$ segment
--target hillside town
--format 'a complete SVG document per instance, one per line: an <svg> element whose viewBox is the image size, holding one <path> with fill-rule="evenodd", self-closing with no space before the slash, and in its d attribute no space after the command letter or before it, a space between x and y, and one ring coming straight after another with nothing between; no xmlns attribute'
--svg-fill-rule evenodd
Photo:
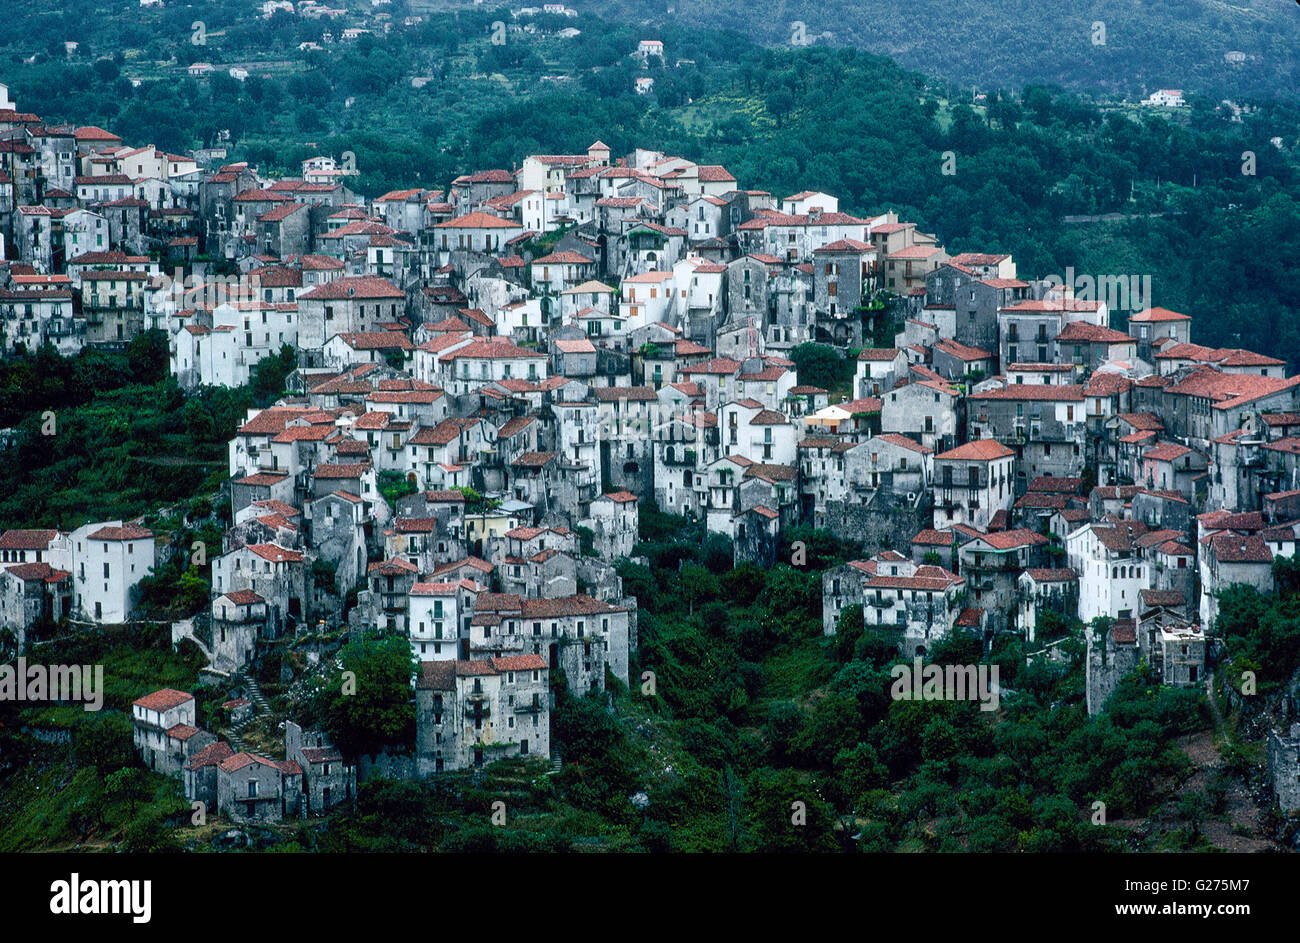
<svg viewBox="0 0 1300 943"><path fill-rule="evenodd" d="M195 694L158 685L133 703L134 745L147 768L181 779L186 795L234 821L274 822L322 813L353 798L369 768L415 780L521 755L550 761L554 673L578 693L637 683L638 607L616 566L636 554L641 508L679 515L730 541L735 564L777 565L793 527L811 526L861 550L859 558L823 574L821 624L830 637L853 606L909 660L962 633L989 649L1009 632L1050 658L1058 627L1080 619L1086 627L1086 710L1097 715L1122 678L1145 660L1166 686L1204 686L1215 665L1218 594L1236 583L1272 590L1275 560L1294 556L1300 528L1300 381L1279 358L1196 343L1196 313L1131 302L1130 275L1078 279L1021 271L1006 253L954 252L891 209L857 216L824 191L777 194L747 188L724 167L643 148L619 155L597 139L578 154L532 154L513 167L470 168L440 189L402 188L368 199L355 190L354 155L312 156L292 176L271 176L216 149L177 155L102 128L47 124L0 92L0 304L0 351L122 349L145 331L165 334L172 374L184 391L247 385L262 362L292 351L287 396L244 417L229 444L227 532L211 557L211 604L172 627L173 643L192 642L235 696L220 706L235 722L225 739L199 726ZM415 739L404 756L346 756L322 731L285 719L282 751L256 750L239 741L240 722L267 710L247 670L268 641L371 629L407 637L414 663ZM69 531L12 529L0 534L0 619L19 654L42 619L82 626L130 622L140 580L188 548L137 520L102 520ZM1296 732L1273 735L1268 752L1283 809L1300 809ZM835 352L844 381L819 387L795 366L808 344Z"/></svg>

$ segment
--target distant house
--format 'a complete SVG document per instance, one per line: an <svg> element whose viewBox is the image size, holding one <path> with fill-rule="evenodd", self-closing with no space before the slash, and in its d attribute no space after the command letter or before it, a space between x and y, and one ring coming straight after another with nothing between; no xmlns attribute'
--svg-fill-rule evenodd
<svg viewBox="0 0 1300 943"><path fill-rule="evenodd" d="M1147 98L1143 100L1143 104L1165 107L1180 107L1185 105L1182 89L1159 89Z"/></svg>
<svg viewBox="0 0 1300 943"><path fill-rule="evenodd" d="M664 45L662 41L654 40L641 40L634 55L644 62L653 56L657 56L662 59L664 55Z"/></svg>

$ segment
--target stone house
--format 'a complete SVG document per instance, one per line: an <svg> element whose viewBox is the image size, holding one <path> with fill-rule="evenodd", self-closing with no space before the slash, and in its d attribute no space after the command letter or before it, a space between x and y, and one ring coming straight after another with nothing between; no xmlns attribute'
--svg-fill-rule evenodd
<svg viewBox="0 0 1300 943"><path fill-rule="evenodd" d="M989 615L990 629L1014 629L1020 576L1026 569L1046 566L1049 562L1047 552L1048 538L1040 533L1024 529L982 533L961 545L958 551L959 568L966 581L973 604L985 610Z"/></svg>
<svg viewBox="0 0 1300 943"><path fill-rule="evenodd" d="M416 772L422 779L446 771L476 767L511 756L533 756L550 759L550 702L548 666L545 658L537 653L469 660L422 662L416 682Z"/></svg>
<svg viewBox="0 0 1300 943"><path fill-rule="evenodd" d="M312 729L305 730L294 721L285 720L285 743L286 761L297 764L302 773L302 787L303 813L307 815L326 813L336 806L351 801L356 792L356 766L346 761L336 748L320 730Z"/></svg>
<svg viewBox="0 0 1300 943"><path fill-rule="evenodd" d="M919 380L891 390L881 396L881 433L900 433L936 451L950 450L958 444L965 421L965 404L959 391L943 382L928 380Z"/></svg>
<svg viewBox="0 0 1300 943"><path fill-rule="evenodd" d="M303 203L289 202L280 205L258 216L255 225L257 245L261 251L282 259L307 252L310 248L311 226L309 207Z"/></svg>
<svg viewBox="0 0 1300 943"><path fill-rule="evenodd" d="M948 338L941 338L932 347L932 362L934 371L948 379L959 380L972 375L981 376L991 375L994 371L996 359L995 355L985 350L969 346Z"/></svg>
<svg viewBox="0 0 1300 943"><path fill-rule="evenodd" d="M264 634L267 620L267 608L265 598L250 590L233 590L214 597L212 604L212 641L213 667L228 672L240 670L251 661L255 653L257 639Z"/></svg>
<svg viewBox="0 0 1300 943"><path fill-rule="evenodd" d="M1218 609L1218 596L1225 589L1235 584L1251 586L1265 593L1271 592L1274 586L1272 572L1273 554L1260 534L1242 535L1227 531L1211 535L1201 546L1200 571L1201 583L1200 622L1207 632L1212 632Z"/></svg>
<svg viewBox="0 0 1300 943"><path fill-rule="evenodd" d="M1063 349L1071 353L1062 362L1073 362L1073 347L1069 345L1057 345L1057 336L1068 327L1078 322L1104 327L1108 317L1105 307L1094 301L1054 298L1056 299L1024 300L998 310L997 315L999 332L998 351L1001 364L1057 362L1057 351Z"/></svg>
<svg viewBox="0 0 1300 943"><path fill-rule="evenodd" d="M165 775L179 776L187 759L216 739L213 735L196 727L195 701L192 694L172 689L161 689L132 702L133 744L147 768Z"/></svg>
<svg viewBox="0 0 1300 943"><path fill-rule="evenodd" d="M1029 480L1040 476L1079 477L1085 465L1086 425L1084 391L1080 385L1011 384L1006 386L973 393L967 398L967 420L970 439L994 439L1014 449L1016 460L1016 492L1023 493Z"/></svg>
<svg viewBox="0 0 1300 943"><path fill-rule="evenodd" d="M874 562L858 560L828 569L822 574L822 615L824 636L836 635L839 620L844 610L854 605L862 606L864 602L863 584L866 577L873 573Z"/></svg>
<svg viewBox="0 0 1300 943"><path fill-rule="evenodd" d="M410 590L417 578L419 569L416 563L399 557L391 557L381 561L369 563L367 567L367 582L369 593L367 604L368 619L374 624L382 626L391 631L407 631L408 609L407 601Z"/></svg>
<svg viewBox="0 0 1300 943"><path fill-rule="evenodd" d="M14 563L0 570L0 628L13 632L16 652L25 651L29 633L40 620L56 622L68 615L72 607L72 580L70 571L54 569L46 562Z"/></svg>
<svg viewBox="0 0 1300 943"><path fill-rule="evenodd" d="M1122 678L1135 670L1141 657L1137 642L1136 628L1132 619L1117 621L1107 632L1104 638L1097 638L1098 633L1091 628L1086 629L1085 686L1085 702L1089 716L1095 716L1101 712L1106 701L1114 691Z"/></svg>
<svg viewBox="0 0 1300 943"><path fill-rule="evenodd" d="M311 533L310 542L318 560L335 567L334 589L345 592L366 577L367 552L365 528L369 518L367 506L357 494L339 490L315 498L309 505Z"/></svg>
<svg viewBox="0 0 1300 943"><path fill-rule="evenodd" d="M1059 363L1073 364L1077 370L1090 373L1105 363L1115 361L1131 362L1136 356L1137 344L1136 339L1120 331L1086 321L1072 321L1059 330L1055 338L1055 360Z"/></svg>
<svg viewBox="0 0 1300 943"><path fill-rule="evenodd" d="M1009 511L1013 503L1014 451L992 439L979 439L934 456L934 493L933 526L937 529L944 529L953 524L966 524L984 530L998 511Z"/></svg>
<svg viewBox="0 0 1300 943"><path fill-rule="evenodd" d="M1154 362L1157 341L1170 340L1176 344L1190 343L1191 319L1188 315L1162 308L1150 308L1131 315L1128 319L1128 329L1137 339L1137 356L1148 363Z"/></svg>
<svg viewBox="0 0 1300 943"><path fill-rule="evenodd" d="M908 376L908 367L905 352L897 348L866 348L859 353L856 364L854 387L858 397L882 397L884 393L893 389L896 381Z"/></svg>
<svg viewBox="0 0 1300 943"><path fill-rule="evenodd" d="M1027 568L1020 573L1018 579L1018 595L1017 626L1029 643L1035 641L1041 615L1048 610L1070 619L1076 615L1078 602L1078 575L1070 568Z"/></svg>
<svg viewBox="0 0 1300 943"><path fill-rule="evenodd" d="M300 621L308 615L307 568L305 553L271 544L249 544L213 559L213 588L219 595L235 590L250 590L264 599L267 609L267 632L270 637L277 637L294 621Z"/></svg>
<svg viewBox="0 0 1300 943"><path fill-rule="evenodd" d="M1139 648L1165 685L1184 687L1204 684L1208 641L1200 626L1162 608L1157 608L1140 616L1137 627Z"/></svg>
<svg viewBox="0 0 1300 943"><path fill-rule="evenodd" d="M855 312L869 290L875 285L877 249L868 243L846 237L813 250L813 272L814 303L817 310L835 318L843 318ZM855 341L861 342L860 322Z"/></svg>
<svg viewBox="0 0 1300 943"><path fill-rule="evenodd" d="M914 499L929 488L933 480L933 450L914 440L898 433L885 433L867 439L844 452L843 467L844 477L849 485L873 490L882 489Z"/></svg>
<svg viewBox="0 0 1300 943"><path fill-rule="evenodd" d="M1268 774L1279 808L1288 815L1300 809L1300 723L1292 723L1287 736L1283 736L1274 729L1270 729L1267 744Z"/></svg>
<svg viewBox="0 0 1300 943"><path fill-rule="evenodd" d="M216 782L218 813L236 823L274 824L303 815L305 811L303 800L303 772L294 761L276 761L251 752L240 752L227 757L217 765Z"/></svg>
<svg viewBox="0 0 1300 943"><path fill-rule="evenodd" d="M1018 349L1016 358L1006 359L1010 352L1001 346L1001 320L998 313L1033 299L1037 289L1030 283L1013 278L993 277L981 279L974 278L969 274L949 276L944 273L958 271L955 267L945 266L927 278L927 287L938 276L940 287L951 283L952 288L937 295L927 291L927 302L932 303L951 303L956 341L975 348L998 352L1003 370L1017 361L1033 361L1038 352L1036 346L1032 354L1026 349L1023 357ZM1046 356L1036 362L1046 361Z"/></svg>
<svg viewBox="0 0 1300 943"><path fill-rule="evenodd" d="M224 740L210 744L192 755L184 767L183 775L184 793L186 801L191 803L196 801L204 803L206 809L215 810L217 805L217 771L219 764L233 755L234 751Z"/></svg>
<svg viewBox="0 0 1300 943"><path fill-rule="evenodd" d="M938 566L917 565L893 551L896 558L877 563L874 573L867 576L863 584L864 625L895 631L900 653L905 655L924 654L938 642L949 636L962 610L961 599L966 588L966 580Z"/></svg>
<svg viewBox="0 0 1300 943"><path fill-rule="evenodd" d="M765 505L754 505L735 514L731 521L734 565L749 562L766 569L776 565L777 551L780 529L780 513Z"/></svg>
<svg viewBox="0 0 1300 943"><path fill-rule="evenodd" d="M563 669L571 689L579 693L603 689L606 666L620 680L627 684L629 653L636 648L635 610L628 605L616 605L581 594L560 598L529 598L511 594L481 593L474 603L474 622L487 613L496 622L493 636L498 642L497 651L504 654L517 652L543 655L552 669Z"/></svg>
<svg viewBox="0 0 1300 943"><path fill-rule="evenodd" d="M633 548L639 539L638 496L628 491L614 491L603 495L592 502L590 508L590 516L584 524L593 533L593 549L600 558L608 562L631 556Z"/></svg>

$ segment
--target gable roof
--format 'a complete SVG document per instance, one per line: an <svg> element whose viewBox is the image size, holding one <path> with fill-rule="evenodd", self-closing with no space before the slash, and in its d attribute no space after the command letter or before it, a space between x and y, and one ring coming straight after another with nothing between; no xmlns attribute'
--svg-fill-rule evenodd
<svg viewBox="0 0 1300 943"><path fill-rule="evenodd" d="M988 461L1013 456L1014 451L1001 443L993 439L980 439L972 441L936 456L936 460L975 461Z"/></svg>

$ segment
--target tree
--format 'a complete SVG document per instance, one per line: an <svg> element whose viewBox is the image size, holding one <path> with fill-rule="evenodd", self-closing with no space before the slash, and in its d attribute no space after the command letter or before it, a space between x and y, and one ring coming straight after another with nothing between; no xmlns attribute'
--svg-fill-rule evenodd
<svg viewBox="0 0 1300 943"><path fill-rule="evenodd" d="M764 768L756 771L749 778L747 792L749 807L747 821L750 850L761 852L827 852L836 850L831 811L811 784L800 779L793 770L773 770Z"/></svg>
<svg viewBox="0 0 1300 943"><path fill-rule="evenodd" d="M775 117L778 129L783 127L786 118L793 108L795 102L793 93L787 88L778 88L769 95L766 102L768 111Z"/></svg>
<svg viewBox="0 0 1300 943"><path fill-rule="evenodd" d="M154 384L166 377L169 371L169 347L167 338L163 330L151 329L138 334L127 344L127 360L130 373L135 382L143 384Z"/></svg>
<svg viewBox="0 0 1300 943"><path fill-rule="evenodd" d="M137 803L147 800L151 796L148 772L138 767L128 767L117 770L105 778L105 792L112 801L126 801L129 805L129 818L133 820L135 816Z"/></svg>
<svg viewBox="0 0 1300 943"><path fill-rule="evenodd" d="M825 345L808 342L795 347L790 354L790 358L795 363L800 384L816 386L829 390L839 382L843 373L843 362L839 354L834 348Z"/></svg>
<svg viewBox="0 0 1300 943"><path fill-rule="evenodd" d="M856 604L847 607L841 611L836 623L835 646L836 651L841 661L848 661L854 657L858 644L862 640L864 632L864 625L863 606Z"/></svg>
<svg viewBox="0 0 1300 943"><path fill-rule="evenodd" d="M339 652L340 667L315 680L308 702L312 721L327 730L341 752L349 756L375 753L387 746L407 744L413 741L415 720L410 683L416 666L408 639L401 634L381 637L368 636L345 646Z"/></svg>

